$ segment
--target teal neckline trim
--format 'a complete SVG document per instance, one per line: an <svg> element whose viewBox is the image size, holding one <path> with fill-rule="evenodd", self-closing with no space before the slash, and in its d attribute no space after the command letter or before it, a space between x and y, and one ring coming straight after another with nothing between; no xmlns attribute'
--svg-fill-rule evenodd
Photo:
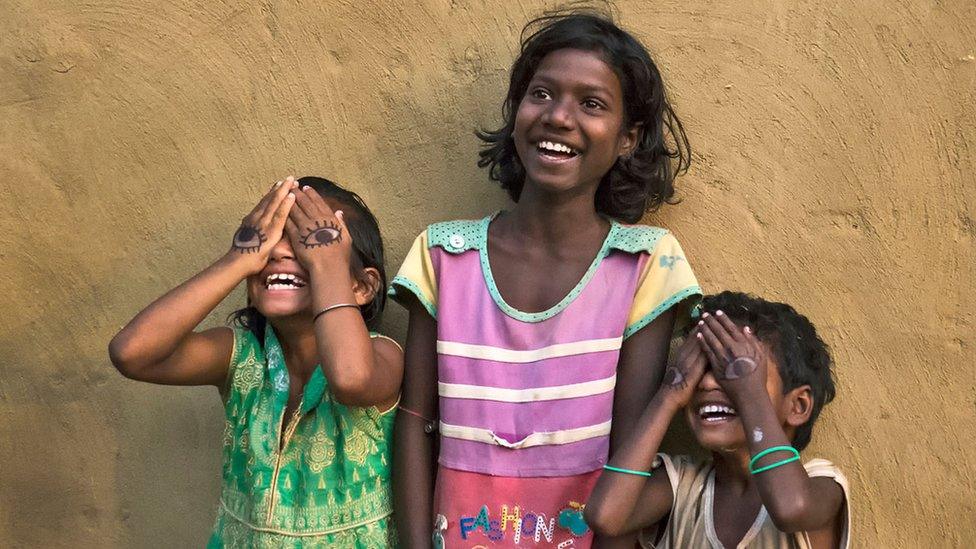
<svg viewBox="0 0 976 549"><path fill-rule="evenodd" d="M483 244L479 251L483 277L490 293L496 305L507 315L522 322L537 323L551 318L563 311L577 298L592 278L603 260L608 254L620 225L614 220L610 220L611 226L601 248L580 280L566 296L547 310L536 312L525 312L515 308L508 304L501 295L494 280L490 264L488 250L488 228L491 222L500 212L496 213L483 219L480 226L479 241Z"/></svg>
<svg viewBox="0 0 976 549"><path fill-rule="evenodd" d="M688 287L673 294L647 314L626 328L623 335L625 340L635 333L649 324L665 311L684 300L693 296L701 296L702 291L699 285L694 285ZM690 307L690 318L697 318L696 312L700 298ZM674 330L679 332L684 326L684 319L678 318L675 323Z"/></svg>

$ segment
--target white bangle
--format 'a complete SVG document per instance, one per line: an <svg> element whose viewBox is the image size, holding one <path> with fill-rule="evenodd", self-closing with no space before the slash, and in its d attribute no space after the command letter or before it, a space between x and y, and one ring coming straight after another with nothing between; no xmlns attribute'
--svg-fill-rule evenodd
<svg viewBox="0 0 976 549"><path fill-rule="evenodd" d="M313 325L317 320L318 318L327 313L333 310L346 307L351 307L358 308L359 305L352 303L340 303L331 305L324 308L320 311L315 314L313 318Z"/></svg>

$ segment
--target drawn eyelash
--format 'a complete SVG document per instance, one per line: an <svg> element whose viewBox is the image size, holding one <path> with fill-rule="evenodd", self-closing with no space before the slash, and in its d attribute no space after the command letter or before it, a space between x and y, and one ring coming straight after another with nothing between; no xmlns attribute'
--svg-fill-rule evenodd
<svg viewBox="0 0 976 549"><path fill-rule="evenodd" d="M232 246L241 253L253 253L258 251L263 243L267 240L266 236L257 228L247 225L241 225L235 233L233 239Z"/></svg>
<svg viewBox="0 0 976 549"><path fill-rule="evenodd" d="M342 235L340 227L331 221L324 221L315 220L316 226L307 228L307 234L302 237L301 242L306 248L314 248L320 246L327 246L341 241Z"/></svg>

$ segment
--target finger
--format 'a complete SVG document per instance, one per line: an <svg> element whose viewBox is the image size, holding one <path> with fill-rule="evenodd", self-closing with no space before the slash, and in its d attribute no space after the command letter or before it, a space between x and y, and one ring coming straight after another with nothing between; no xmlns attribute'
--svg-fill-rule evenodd
<svg viewBox="0 0 976 549"><path fill-rule="evenodd" d="M282 203L291 193L290 188L294 185L290 178L275 186L268 196L269 200L266 203L263 210L259 215L258 223L263 226L269 226L272 222L272 218L278 210Z"/></svg>
<svg viewBox="0 0 976 549"><path fill-rule="evenodd" d="M316 209L308 193L302 188L295 189L296 201L296 207L300 208L307 218L312 219L316 219Z"/></svg>
<svg viewBox="0 0 976 549"><path fill-rule="evenodd" d="M289 218L289 212L294 203L295 198L293 193L287 193L279 203L277 208L269 221L269 232L276 234L280 234L284 227L285 223Z"/></svg>
<svg viewBox="0 0 976 549"><path fill-rule="evenodd" d="M705 336L703 331L699 331L696 335L699 346L704 353L708 361L717 372L724 372L724 364L719 363L718 358L707 342L705 340Z"/></svg>
<svg viewBox="0 0 976 549"><path fill-rule="evenodd" d="M719 310L715 312L715 317L718 321L725 329L725 330L732 339L736 341L743 341L742 328L736 325L723 311Z"/></svg>
<svg viewBox="0 0 976 549"><path fill-rule="evenodd" d="M284 229L292 245L293 249L297 250L301 239L299 227L293 219L290 216L286 218Z"/></svg>
<svg viewBox="0 0 976 549"><path fill-rule="evenodd" d="M317 214L326 216L327 217L333 217L335 213L326 200L313 188L309 186L305 186L300 190L309 198L309 203L315 210Z"/></svg>
<svg viewBox="0 0 976 549"><path fill-rule="evenodd" d="M733 351L738 347L737 343L728 332L723 324L719 321L719 312L714 315L706 313L703 317L706 326L709 330L721 343L724 353L730 356L736 353ZM724 312L720 316L725 317Z"/></svg>
<svg viewBox="0 0 976 549"><path fill-rule="evenodd" d="M728 360L728 352L720 340L711 329L708 318L704 318L700 327L701 329L702 339L706 345L706 352L710 352L709 356L710 360L714 355L713 365L717 365L724 368Z"/></svg>
<svg viewBox="0 0 976 549"><path fill-rule="evenodd" d="M294 221L299 228L308 226L312 224L312 219L301 206L300 202L306 199L300 190L296 189L292 194L294 195L294 202L292 207L289 212L289 218Z"/></svg>

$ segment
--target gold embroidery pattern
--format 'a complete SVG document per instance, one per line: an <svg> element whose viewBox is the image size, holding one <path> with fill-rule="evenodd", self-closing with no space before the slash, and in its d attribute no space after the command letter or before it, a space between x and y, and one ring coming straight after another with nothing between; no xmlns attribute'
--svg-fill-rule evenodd
<svg viewBox="0 0 976 549"><path fill-rule="evenodd" d="M309 469L316 474L321 473L326 467L332 463L336 455L336 446L331 437L327 436L320 424L310 441L310 448L307 454L307 458Z"/></svg>

